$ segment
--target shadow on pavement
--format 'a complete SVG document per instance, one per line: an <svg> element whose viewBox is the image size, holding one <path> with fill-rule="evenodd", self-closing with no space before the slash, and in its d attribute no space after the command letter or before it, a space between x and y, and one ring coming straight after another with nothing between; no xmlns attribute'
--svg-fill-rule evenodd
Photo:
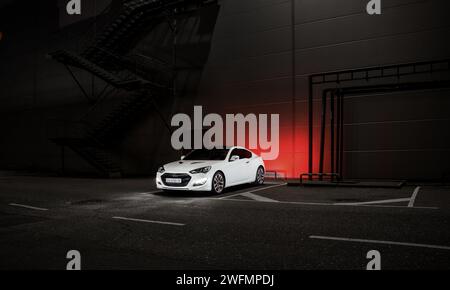
<svg viewBox="0 0 450 290"><path fill-rule="evenodd" d="M203 197L207 198L216 197L222 197L224 194L237 193L240 191L254 190L259 188L263 188L263 186L256 186L252 184L245 184L243 185L233 186L225 189L223 193L219 195L217 195L211 192L201 191L162 191L154 194L154 195L161 196L177 198L182 197L195 197L199 198Z"/></svg>

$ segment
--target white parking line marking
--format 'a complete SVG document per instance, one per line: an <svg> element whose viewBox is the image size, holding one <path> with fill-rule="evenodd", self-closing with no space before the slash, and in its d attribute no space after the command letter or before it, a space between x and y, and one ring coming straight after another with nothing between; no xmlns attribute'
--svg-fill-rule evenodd
<svg viewBox="0 0 450 290"><path fill-rule="evenodd" d="M413 207L415 202L415 200L417 196L420 189L421 189L420 186L417 186L414 191L411 197L409 202L408 207Z"/></svg>
<svg viewBox="0 0 450 290"><path fill-rule="evenodd" d="M261 188L249 191L253 193L256 192L272 188L279 187L287 185L287 183L280 183L282 184L277 184L266 187Z"/></svg>
<svg viewBox="0 0 450 290"><path fill-rule="evenodd" d="M272 199L258 195L254 194L250 192L244 192L246 193L242 193L239 195L247 197L254 200L262 202L279 202L276 200Z"/></svg>
<svg viewBox="0 0 450 290"><path fill-rule="evenodd" d="M431 209L435 210L440 208L437 207L415 207L409 208L405 206L385 205L379 205L375 204L371 205L355 205L339 204L327 203L305 202L297 202L281 201L277 201L276 204L290 204L297 205L318 206L329 206L360 207L370 207L391 208L416 209ZM252 200L237 199L229 198L206 198L204 199L211 200L216 200L242 202L246 202L261 203L260 201Z"/></svg>
<svg viewBox="0 0 450 290"><path fill-rule="evenodd" d="M10 206L20 207L29 209L42 211L46 211L49 209L43 208L42 208L26 205L23 204L9 203Z"/></svg>
<svg viewBox="0 0 450 290"><path fill-rule="evenodd" d="M283 186L287 184L288 183L283 183L281 184L277 184L261 188L249 191L248 192L251 193L252 193L268 189ZM235 194L229 195L218 198L219 199L225 199L231 197L237 196L243 194L241 193L237 193ZM246 193L248 193L247 192L243 192Z"/></svg>
<svg viewBox="0 0 450 290"><path fill-rule="evenodd" d="M376 240L359 239L347 238L337 237L321 236L311 236L308 238L315 239L327 240L342 241L352 242L367 243L382 244L393 245L406 246L415 247L419 247L437 249L450 250L450 246L424 244L413 243L399 242L390 241Z"/></svg>
<svg viewBox="0 0 450 290"><path fill-rule="evenodd" d="M161 190L154 190L154 191L139 193L141 195L149 195L153 194L160 193L163 191Z"/></svg>
<svg viewBox="0 0 450 290"><path fill-rule="evenodd" d="M280 185L280 182L269 182L265 181L264 184L267 185Z"/></svg>
<svg viewBox="0 0 450 290"><path fill-rule="evenodd" d="M161 224L165 225L180 226L185 226L185 224L172 222L157 221L151 220L140 219L121 217L119 217L115 216L117 217L112 217L113 219L122 220L139 222L150 223Z"/></svg>
<svg viewBox="0 0 450 290"><path fill-rule="evenodd" d="M381 200L365 202L346 203L334 203L334 205L346 205L350 206L355 205L364 205L377 204L390 203L394 203L401 202L410 201L410 198L398 198L400 199L395 199Z"/></svg>

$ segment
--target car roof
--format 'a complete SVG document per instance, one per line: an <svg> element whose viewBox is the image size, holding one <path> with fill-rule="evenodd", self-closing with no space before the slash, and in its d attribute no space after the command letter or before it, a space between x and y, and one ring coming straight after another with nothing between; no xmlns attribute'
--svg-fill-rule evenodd
<svg viewBox="0 0 450 290"><path fill-rule="evenodd" d="M240 146L233 146L231 147L225 147L228 149L243 149L249 151L250 151L250 150L244 147Z"/></svg>
<svg viewBox="0 0 450 290"><path fill-rule="evenodd" d="M233 149L244 149L248 151L250 151L250 150L244 147L240 146L226 146L223 148L222 149L230 150ZM215 149L221 149L219 148L212 148Z"/></svg>

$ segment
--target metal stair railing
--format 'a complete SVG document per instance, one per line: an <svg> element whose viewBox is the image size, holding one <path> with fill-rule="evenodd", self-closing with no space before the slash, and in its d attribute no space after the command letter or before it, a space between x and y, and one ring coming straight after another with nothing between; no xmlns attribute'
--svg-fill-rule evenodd
<svg viewBox="0 0 450 290"><path fill-rule="evenodd" d="M114 22L110 24L96 40L94 45L82 53L88 58L94 58L98 56L95 47L101 47L119 53L126 53L134 37L140 33L144 23L148 23L149 21L165 11L172 10L181 9L188 5L195 5L200 6L207 3L215 3L218 1L198 0L174 0L170 1L166 0L153 1L145 0L136 0L124 4L124 11Z"/></svg>

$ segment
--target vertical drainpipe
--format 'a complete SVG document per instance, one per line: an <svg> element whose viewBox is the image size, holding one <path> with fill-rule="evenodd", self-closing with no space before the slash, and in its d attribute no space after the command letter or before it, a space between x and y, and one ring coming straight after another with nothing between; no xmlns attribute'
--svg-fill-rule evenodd
<svg viewBox="0 0 450 290"><path fill-rule="evenodd" d="M296 46L295 23L296 19L295 2L297 0L291 0L291 17L292 33L291 37L292 45L292 157L293 155L292 162L292 176L295 177L296 161L295 157L296 129Z"/></svg>
<svg viewBox="0 0 450 290"><path fill-rule="evenodd" d="M177 50L178 40L178 23L176 14L177 12L176 8L174 12L173 31L174 35L173 42L173 56L172 54L173 62L174 75L173 78L173 93L175 99L177 96L177 58L178 54Z"/></svg>
<svg viewBox="0 0 450 290"><path fill-rule="evenodd" d="M97 0L94 0L94 22L93 31L94 37L93 35L94 42L97 37ZM95 76L95 75L92 74L91 79L91 91L92 99L94 100L96 99L95 94L96 96Z"/></svg>
<svg viewBox="0 0 450 290"><path fill-rule="evenodd" d="M309 76L308 81L309 85L308 90L309 91L308 98L308 143L309 141L308 148L308 172L310 175L308 180L312 180L313 164L313 91L312 78L313 77Z"/></svg>
<svg viewBox="0 0 450 290"><path fill-rule="evenodd" d="M34 120L39 115L37 110L38 94L37 89L38 91L38 74L39 64L38 66L39 58L39 46L35 41L33 44L32 57L33 57L32 74L32 90L31 113L31 119ZM38 34L42 33L39 26L40 20L39 13L35 13L33 18L34 26L32 30ZM31 159L31 170L36 170L38 161L36 161L36 157L33 156ZM38 11L37 7L33 8Z"/></svg>

